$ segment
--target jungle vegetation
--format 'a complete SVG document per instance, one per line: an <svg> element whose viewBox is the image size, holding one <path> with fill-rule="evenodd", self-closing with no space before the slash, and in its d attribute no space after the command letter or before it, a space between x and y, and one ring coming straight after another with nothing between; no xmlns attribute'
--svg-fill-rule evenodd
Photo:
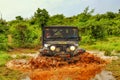
<svg viewBox="0 0 120 80"><path fill-rule="evenodd" d="M38 8L30 18L23 18L23 17L19 15L15 17L15 20L7 21L1 18L0 21L0 50L4 50L6 51L10 49L19 48L34 48L40 45L41 28L44 26L57 25L64 25L75 26L79 28L80 32L79 34L83 37L83 41L82 39L81 44L90 44L94 43L98 41L102 41L105 40L110 37L116 37L116 39L120 37L120 11L119 9L117 13L109 11L103 14L94 14L94 9L90 10L89 11L89 7L86 7L83 12L79 13L76 15L69 17L64 16L64 14L49 15L49 13L46 9L42 9ZM117 45L120 44L120 41L117 42L119 43L115 45Z"/></svg>

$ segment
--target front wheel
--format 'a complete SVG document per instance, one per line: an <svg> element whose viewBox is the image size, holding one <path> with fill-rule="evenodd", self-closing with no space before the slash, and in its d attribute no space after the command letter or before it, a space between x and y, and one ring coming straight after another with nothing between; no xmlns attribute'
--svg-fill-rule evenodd
<svg viewBox="0 0 120 80"><path fill-rule="evenodd" d="M74 56L76 56L82 54L86 52L86 50L81 48L80 48L76 49L76 51L74 52Z"/></svg>

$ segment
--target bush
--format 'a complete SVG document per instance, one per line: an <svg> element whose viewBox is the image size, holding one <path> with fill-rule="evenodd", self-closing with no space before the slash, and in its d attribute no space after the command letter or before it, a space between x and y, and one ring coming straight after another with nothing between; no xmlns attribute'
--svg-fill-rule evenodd
<svg viewBox="0 0 120 80"><path fill-rule="evenodd" d="M0 50L8 50L7 38L6 37L4 34L0 34Z"/></svg>
<svg viewBox="0 0 120 80"><path fill-rule="evenodd" d="M9 61L11 59L12 59L9 54L5 53L7 52L0 51L0 66L4 66L8 60Z"/></svg>
<svg viewBox="0 0 120 80"><path fill-rule="evenodd" d="M93 44L96 40L91 38L89 37L91 36L83 36L81 42L79 43L84 44Z"/></svg>
<svg viewBox="0 0 120 80"><path fill-rule="evenodd" d="M107 50L106 50L104 54L106 56L111 56L111 51Z"/></svg>
<svg viewBox="0 0 120 80"><path fill-rule="evenodd" d="M11 27L10 31L12 35L13 41L13 46L16 47L28 48L32 48L38 45L40 43L39 39L40 41L40 33L41 35L40 28L38 26L34 25L32 25L32 26L27 23L23 22L20 23L16 24L15 24Z"/></svg>

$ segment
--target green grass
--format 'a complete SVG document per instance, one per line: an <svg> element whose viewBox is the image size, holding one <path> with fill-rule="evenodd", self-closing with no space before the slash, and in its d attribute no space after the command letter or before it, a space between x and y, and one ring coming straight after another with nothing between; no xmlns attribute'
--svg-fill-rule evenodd
<svg viewBox="0 0 120 80"><path fill-rule="evenodd" d="M36 51L33 49L17 49L17 50L10 52L0 51L0 80L21 80L21 78L25 77L26 73L22 73L21 71L8 69L5 65L7 62L13 59L10 55L15 54L18 56L14 59L28 59L31 57L24 56L20 56L21 53L32 53Z"/></svg>
<svg viewBox="0 0 120 80"><path fill-rule="evenodd" d="M18 48L14 49L8 53L12 54L16 54L27 53L25 54L30 53L36 53L36 50L37 52L39 48L37 49L31 48L33 49L27 48Z"/></svg>
<svg viewBox="0 0 120 80"><path fill-rule="evenodd" d="M9 54L5 53L7 52L0 51L0 66L4 66L6 63L8 61L12 59Z"/></svg>
<svg viewBox="0 0 120 80"><path fill-rule="evenodd" d="M118 53L120 53L120 37L109 37L111 38L106 38L106 40L97 40L96 42L90 43L89 40L87 44L87 41L85 44L82 40L83 44L82 42L81 46L82 47L88 50L90 49L91 50L95 50L108 51L113 51L113 50ZM83 36L83 40L86 40L84 38Z"/></svg>
<svg viewBox="0 0 120 80"><path fill-rule="evenodd" d="M107 38L104 40L97 40L93 42L90 42L90 40L87 40L87 37L83 37L83 40L81 42L81 46L80 44L81 47L86 49L87 50L99 50L108 52L110 55L112 51L115 51L116 53L120 53L120 37L111 37ZM114 74L112 75L117 79L115 80L120 80L120 54L119 56L119 60L113 61L111 62L113 63L111 63L106 66L106 70L110 71Z"/></svg>
<svg viewBox="0 0 120 80"><path fill-rule="evenodd" d="M110 71L114 74L112 75L117 79L115 80L120 80L120 58L119 56L119 60L113 61L111 62L113 63L108 64L106 68L106 70Z"/></svg>
<svg viewBox="0 0 120 80"><path fill-rule="evenodd" d="M3 67L0 67L0 80L20 80L21 76L22 78L22 73L18 71L14 70L11 70L5 67L5 66L1 66Z"/></svg>
<svg viewBox="0 0 120 80"><path fill-rule="evenodd" d="M3 51L0 51L0 80L19 80L21 78L22 74L21 72L15 70L11 70L6 67L5 65L8 61L12 59L8 53Z"/></svg>

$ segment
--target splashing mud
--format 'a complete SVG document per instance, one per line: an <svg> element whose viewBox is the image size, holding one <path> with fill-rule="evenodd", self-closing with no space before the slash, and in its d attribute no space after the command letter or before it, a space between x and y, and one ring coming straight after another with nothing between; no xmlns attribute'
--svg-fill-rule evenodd
<svg viewBox="0 0 120 80"><path fill-rule="evenodd" d="M106 65L107 64L105 60L103 60L100 58L86 52L86 53L76 56L75 59L77 59L77 61L73 60L75 61L66 62L61 60L61 59L53 57L49 58L45 57L42 57L38 56L37 58L33 58L29 61L27 61L23 63L22 64L22 60L20 63L13 61L15 60L8 62L7 67L11 69L15 69L20 70L25 72L29 72L30 73L29 77L30 75L31 80L89 80L94 77L95 77L95 75L99 73L103 70ZM11 62L12 66L9 66Z"/></svg>

